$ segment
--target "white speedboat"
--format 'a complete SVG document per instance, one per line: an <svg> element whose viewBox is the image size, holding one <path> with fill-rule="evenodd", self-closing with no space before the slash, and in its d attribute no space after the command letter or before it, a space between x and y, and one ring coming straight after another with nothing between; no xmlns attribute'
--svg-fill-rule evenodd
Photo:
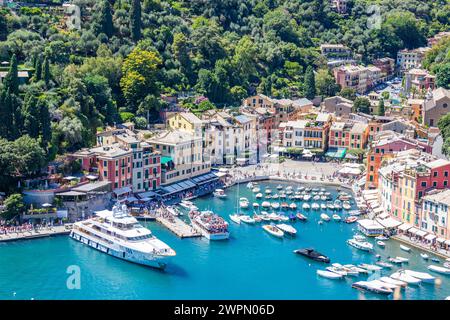
<svg viewBox="0 0 450 320"><path fill-rule="evenodd" d="M97 211L94 217L86 220L74 223L70 235L71 238L109 255L131 262L156 268L164 269L171 258L177 254L165 243L155 237L150 230L142 226L133 216L129 215L126 205L119 206L115 205L112 209L112 211L108 210Z"/></svg>
<svg viewBox="0 0 450 320"><path fill-rule="evenodd" d="M370 243L366 241L359 241L355 239L349 239L348 241L347 239L347 244L356 248L360 250L366 251L370 251L373 249L373 245Z"/></svg>
<svg viewBox="0 0 450 320"><path fill-rule="evenodd" d="M409 261L409 259L397 256L398 257L393 258L389 258L389 261L396 264L408 263Z"/></svg>
<svg viewBox="0 0 450 320"><path fill-rule="evenodd" d="M387 283L396 285L403 288L407 286L407 283L403 281L398 280L388 277L384 276L384 277L379 278L379 280L384 282Z"/></svg>
<svg viewBox="0 0 450 320"><path fill-rule="evenodd" d="M323 203L322 204L321 202L320 207L322 210L326 210L327 209L327 205Z"/></svg>
<svg viewBox="0 0 450 320"><path fill-rule="evenodd" d="M358 241L366 241L366 237L363 235L359 234L355 234L353 237L353 239L354 239Z"/></svg>
<svg viewBox="0 0 450 320"><path fill-rule="evenodd" d="M319 210L320 206L319 204L314 202L313 204L312 202L311 209L315 210Z"/></svg>
<svg viewBox="0 0 450 320"><path fill-rule="evenodd" d="M267 194L271 194L272 192L272 190L268 188L268 189L265 190L266 195Z"/></svg>
<svg viewBox="0 0 450 320"><path fill-rule="evenodd" d="M309 201L311 199L311 195L306 194L303 196L303 200L305 201Z"/></svg>
<svg viewBox="0 0 450 320"><path fill-rule="evenodd" d="M284 232L276 227L277 226L269 225L263 225L262 228L267 232L273 236L280 238L282 238L284 236Z"/></svg>
<svg viewBox="0 0 450 320"><path fill-rule="evenodd" d="M255 224L256 220L251 217L247 215L240 215L239 220L247 224Z"/></svg>
<svg viewBox="0 0 450 320"><path fill-rule="evenodd" d="M314 195L312 199L315 201L319 201L320 199L320 195L315 195L315 197Z"/></svg>
<svg viewBox="0 0 450 320"><path fill-rule="evenodd" d="M259 215L255 213L254 212L253 218L255 221L256 222L261 222L263 220L261 215Z"/></svg>
<svg viewBox="0 0 450 320"><path fill-rule="evenodd" d="M252 192L254 193L258 193L262 190L258 187L256 187L252 189Z"/></svg>
<svg viewBox="0 0 450 320"><path fill-rule="evenodd" d="M377 261L375 264L387 269L391 269L393 266L393 264L386 262L381 261Z"/></svg>
<svg viewBox="0 0 450 320"><path fill-rule="evenodd" d="M233 214L229 215L229 216L232 222L237 223L235 224L240 224L241 222L241 220L240 215L236 214Z"/></svg>
<svg viewBox="0 0 450 320"><path fill-rule="evenodd" d="M263 194L261 193L257 193L255 197L258 199L262 198L263 196Z"/></svg>
<svg viewBox="0 0 450 320"><path fill-rule="evenodd" d="M412 249L404 245L400 245L400 249L404 251L408 252L412 251L410 250Z"/></svg>
<svg viewBox="0 0 450 320"><path fill-rule="evenodd" d="M303 203L302 208L305 210L309 210L310 209L310 205L307 203Z"/></svg>
<svg viewBox="0 0 450 320"><path fill-rule="evenodd" d="M423 272L419 272L411 270L404 270L404 273L415 278L422 280L423 282L430 283L434 283L436 278L428 273Z"/></svg>
<svg viewBox="0 0 450 320"><path fill-rule="evenodd" d="M289 217L286 216L282 214L277 215L279 216L279 220L282 221L289 221Z"/></svg>
<svg viewBox="0 0 450 320"><path fill-rule="evenodd" d="M271 206L270 202L266 201L263 201L261 205L263 208L269 208Z"/></svg>
<svg viewBox="0 0 450 320"><path fill-rule="evenodd" d="M343 276L347 276L347 272L341 267L331 266L330 267L326 267L326 270Z"/></svg>
<svg viewBox="0 0 450 320"><path fill-rule="evenodd" d="M383 235L379 236L376 236L375 238L376 240L385 241L389 240L389 238Z"/></svg>
<svg viewBox="0 0 450 320"><path fill-rule="evenodd" d="M450 274L450 269L448 268L432 265L429 265L427 268L432 271L443 274Z"/></svg>
<svg viewBox="0 0 450 320"><path fill-rule="evenodd" d="M247 198L242 197L241 199L240 197L239 204L240 208L247 209L249 206L249 202Z"/></svg>
<svg viewBox="0 0 450 320"><path fill-rule="evenodd" d="M279 209L280 208L280 204L277 202L272 202L271 205L272 208L275 209Z"/></svg>
<svg viewBox="0 0 450 320"><path fill-rule="evenodd" d="M369 271L379 271L383 268L377 265L368 264L364 263L362 263L357 266L364 269L365 269Z"/></svg>
<svg viewBox="0 0 450 320"><path fill-rule="evenodd" d="M272 197L272 199L278 199L279 197L279 195L278 194L274 194Z"/></svg>
<svg viewBox="0 0 450 320"><path fill-rule="evenodd" d="M297 205L295 203L291 203L289 206L290 209L295 210L297 209Z"/></svg>
<svg viewBox="0 0 450 320"><path fill-rule="evenodd" d="M428 260L429 258L428 254L422 253L419 255L423 258L421 259Z"/></svg>
<svg viewBox="0 0 450 320"><path fill-rule="evenodd" d="M227 196L224 190L222 189L216 189L213 193L214 197L222 198L226 198Z"/></svg>
<svg viewBox="0 0 450 320"><path fill-rule="evenodd" d="M259 208L260 205L258 205L260 204L255 202L252 204L254 208Z"/></svg>
<svg viewBox="0 0 450 320"><path fill-rule="evenodd" d="M183 200L178 204L182 207L186 209L193 210L198 210L198 209L193 203L193 202L187 200Z"/></svg>
<svg viewBox="0 0 450 320"><path fill-rule="evenodd" d="M324 213L323 212L320 216L321 219L325 221L330 221L330 217L326 214Z"/></svg>
<svg viewBox="0 0 450 320"><path fill-rule="evenodd" d="M378 279L374 279L376 280L372 280L369 282L373 284L373 285L386 287L392 290L395 290L400 287L399 286L389 283L384 282Z"/></svg>
<svg viewBox="0 0 450 320"><path fill-rule="evenodd" d="M319 276L330 279L342 279L343 277L343 275L328 271L324 270L317 270L316 272Z"/></svg>
<svg viewBox="0 0 450 320"><path fill-rule="evenodd" d="M419 285L421 282L421 280L407 274L401 271L399 271L394 273L393 273L390 277L396 280L402 281L413 285Z"/></svg>
<svg viewBox="0 0 450 320"><path fill-rule="evenodd" d="M382 241L377 241L377 245L381 247L385 247L386 245L386 243Z"/></svg>
<svg viewBox="0 0 450 320"><path fill-rule="evenodd" d="M334 221L341 221L341 217L337 214L333 214L332 217Z"/></svg>
<svg viewBox="0 0 450 320"><path fill-rule="evenodd" d="M276 227L285 233L291 235L291 236L295 236L297 232L297 231L293 226L286 224L277 224Z"/></svg>
<svg viewBox="0 0 450 320"><path fill-rule="evenodd" d="M283 187L282 185L278 185L276 188L278 189L276 190L280 190L284 188Z"/></svg>
<svg viewBox="0 0 450 320"><path fill-rule="evenodd" d="M349 202L348 201L344 201L342 205L343 209L348 210L352 209L351 208L351 206Z"/></svg>

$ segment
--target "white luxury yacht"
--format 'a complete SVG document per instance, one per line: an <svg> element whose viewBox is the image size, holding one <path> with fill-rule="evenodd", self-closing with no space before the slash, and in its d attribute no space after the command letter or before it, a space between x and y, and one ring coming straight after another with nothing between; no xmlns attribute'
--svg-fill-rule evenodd
<svg viewBox="0 0 450 320"><path fill-rule="evenodd" d="M151 231L139 224L133 216L129 215L126 205L120 207L116 205L112 210L105 210L96 212L95 217L79 222L75 223L71 232L70 237L102 252L118 258L139 264L162 269L166 267L169 258L176 255L175 251L166 244L152 235Z"/></svg>

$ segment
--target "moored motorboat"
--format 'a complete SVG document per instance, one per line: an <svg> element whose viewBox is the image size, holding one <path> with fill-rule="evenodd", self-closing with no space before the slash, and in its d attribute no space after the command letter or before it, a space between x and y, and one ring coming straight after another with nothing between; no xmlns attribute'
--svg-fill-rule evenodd
<svg viewBox="0 0 450 320"><path fill-rule="evenodd" d="M321 202L320 207L322 210L326 210L327 209L327 205L323 203L322 204Z"/></svg>
<svg viewBox="0 0 450 320"><path fill-rule="evenodd" d="M385 247L386 245L386 243L382 241L377 241L377 245L381 247Z"/></svg>
<svg viewBox="0 0 450 320"><path fill-rule="evenodd" d="M297 209L297 205L295 203L291 203L289 206L290 209L295 210Z"/></svg>
<svg viewBox="0 0 450 320"><path fill-rule="evenodd" d="M375 264L382 267L387 269L391 269L393 266L393 264L386 262L381 261L377 261L376 263L375 261Z"/></svg>
<svg viewBox="0 0 450 320"><path fill-rule="evenodd" d="M400 287L399 286L394 284L384 282L378 279L374 279L376 280L371 280L370 282L375 285L382 286L389 288L393 290L395 290Z"/></svg>
<svg viewBox="0 0 450 320"><path fill-rule="evenodd" d="M321 219L325 221L330 221L330 217L326 214L324 213L323 212L320 216Z"/></svg>
<svg viewBox="0 0 450 320"><path fill-rule="evenodd" d="M309 201L311 199L311 195L306 194L303 196L303 200L305 201Z"/></svg>
<svg viewBox="0 0 450 320"><path fill-rule="evenodd" d="M343 275L332 272L325 270L317 270L317 275L318 275L325 278L330 279L342 279L343 277Z"/></svg>
<svg viewBox="0 0 450 320"><path fill-rule="evenodd" d="M289 208L289 204L286 202L282 202L280 206L281 206L282 209L286 209Z"/></svg>
<svg viewBox="0 0 450 320"><path fill-rule="evenodd" d="M421 259L428 260L429 259L429 255L424 253L422 253L419 255L423 258Z"/></svg>
<svg viewBox="0 0 450 320"><path fill-rule="evenodd" d="M230 215L229 216L231 221L237 224L240 224L241 222L241 220L240 215L236 214L232 214Z"/></svg>
<svg viewBox="0 0 450 320"><path fill-rule="evenodd" d="M255 202L252 204L254 208L259 208L260 205L258 205L260 204Z"/></svg>
<svg viewBox="0 0 450 320"><path fill-rule="evenodd" d="M396 280L399 280L407 283L413 285L418 285L422 282L421 280L414 277L406 274L404 271L400 270L400 271L393 273L390 277Z"/></svg>
<svg viewBox="0 0 450 320"><path fill-rule="evenodd" d="M297 232L297 231L293 226L286 224L278 224L275 226L286 234L293 236L295 236Z"/></svg>
<svg viewBox="0 0 450 320"><path fill-rule="evenodd" d="M392 289L386 286L375 283L368 281L359 281L352 284L352 288L354 288L380 294L389 295L393 293Z"/></svg>
<svg viewBox="0 0 450 320"><path fill-rule="evenodd" d="M309 210L310 209L310 205L307 203L303 203L302 208L305 210Z"/></svg>
<svg viewBox="0 0 450 320"><path fill-rule="evenodd" d="M408 252L412 251L410 250L412 249L404 245L400 245L400 249L404 251Z"/></svg>
<svg viewBox="0 0 450 320"><path fill-rule="evenodd" d="M214 197L222 198L226 198L227 196L224 190L222 189L216 189L213 193Z"/></svg>
<svg viewBox="0 0 450 320"><path fill-rule="evenodd" d="M274 194L272 197L272 199L278 199L279 197L279 195L278 194Z"/></svg>
<svg viewBox="0 0 450 320"><path fill-rule="evenodd" d="M311 259L319 262L330 263L330 258L323 254L319 252L312 248L307 248L303 249L300 249L294 250L294 253L302 255Z"/></svg>
<svg viewBox="0 0 450 320"><path fill-rule="evenodd" d="M280 208L280 204L277 202L272 202L271 205L272 208L275 209L279 209Z"/></svg>
<svg viewBox="0 0 450 320"><path fill-rule="evenodd" d="M282 238L284 236L284 232L276 227L277 226L269 225L263 225L262 228L267 232L273 236L280 238Z"/></svg>
<svg viewBox="0 0 450 320"><path fill-rule="evenodd" d="M299 211L296 215L297 218L301 221L306 221L307 219L307 217L301 213Z"/></svg>
<svg viewBox="0 0 450 320"><path fill-rule="evenodd" d="M258 193L262 190L258 187L254 187L252 190L253 193Z"/></svg>
<svg viewBox="0 0 450 320"><path fill-rule="evenodd" d="M337 214L333 214L332 217L334 221L341 221L341 217Z"/></svg>
<svg viewBox="0 0 450 320"><path fill-rule="evenodd" d="M256 220L251 217L246 215L240 215L240 221L241 221L247 224L255 224Z"/></svg>
<svg viewBox="0 0 450 320"><path fill-rule="evenodd" d="M343 209L348 210L352 209L351 208L351 206L349 202L348 201L344 201L342 204Z"/></svg>
<svg viewBox="0 0 450 320"><path fill-rule="evenodd" d="M254 212L253 219L256 221L254 222L258 222L262 221L262 216L255 213Z"/></svg>
<svg viewBox="0 0 450 320"><path fill-rule="evenodd" d="M271 194L272 192L273 191L269 188L268 187L265 191L266 194Z"/></svg>
<svg viewBox="0 0 450 320"><path fill-rule="evenodd" d="M443 274L450 274L450 269L448 268L432 265L429 265L427 268L432 271Z"/></svg>
<svg viewBox="0 0 450 320"><path fill-rule="evenodd" d="M329 266L331 267L327 267L326 270L340 275L343 276L347 276L347 273L343 268L334 266Z"/></svg>
<svg viewBox="0 0 450 320"><path fill-rule="evenodd" d="M282 185L278 185L276 188L278 189L276 190L280 190L284 188L283 187Z"/></svg>
<svg viewBox="0 0 450 320"><path fill-rule="evenodd" d="M311 209L314 210L319 210L320 206L319 204L314 202L313 204L312 202Z"/></svg>
<svg viewBox="0 0 450 320"><path fill-rule="evenodd" d="M270 202L266 201L263 201L261 205L263 208L269 208L271 206Z"/></svg>
<svg viewBox="0 0 450 320"><path fill-rule="evenodd" d="M379 235L381 236L376 236L375 239L381 241L385 241L390 240L388 239L390 238L383 235Z"/></svg>
<svg viewBox="0 0 450 320"><path fill-rule="evenodd" d="M360 250L366 251L370 251L373 249L373 245L370 243L366 241L359 241L355 239L350 239L346 241L349 245Z"/></svg>
<svg viewBox="0 0 450 320"><path fill-rule="evenodd" d="M404 273L415 278L419 279L424 282L429 283L434 283L436 278L428 273L423 272L419 272L411 270L404 270Z"/></svg>
<svg viewBox="0 0 450 320"><path fill-rule="evenodd" d="M407 283L403 281L398 280L385 276L378 279L383 282L393 284L403 288L407 286Z"/></svg>
<svg viewBox="0 0 450 320"><path fill-rule="evenodd" d="M255 197L258 199L263 197L263 194L262 193L258 193L258 195L257 193Z"/></svg>
<svg viewBox="0 0 450 320"><path fill-rule="evenodd" d="M369 264L363 263L362 263L357 266L364 269L365 269L369 271L379 271L383 268L381 266Z"/></svg>
<svg viewBox="0 0 450 320"><path fill-rule="evenodd" d="M357 221L357 217L353 216L349 216L351 217L347 217L344 221L346 221L344 222L350 224L355 222Z"/></svg>

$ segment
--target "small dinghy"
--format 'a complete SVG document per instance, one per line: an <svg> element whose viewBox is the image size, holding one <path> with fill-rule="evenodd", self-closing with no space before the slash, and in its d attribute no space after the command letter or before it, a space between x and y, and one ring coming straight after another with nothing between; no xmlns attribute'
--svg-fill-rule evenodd
<svg viewBox="0 0 450 320"><path fill-rule="evenodd" d="M410 250L412 249L404 245L400 245L400 249L404 251L408 252L412 251Z"/></svg>
<svg viewBox="0 0 450 320"><path fill-rule="evenodd" d="M301 221L306 221L307 219L307 217L299 212L296 214L296 217Z"/></svg>
<svg viewBox="0 0 450 320"><path fill-rule="evenodd" d="M276 237L278 238L282 238L284 236L284 232L276 227L277 226L269 225L263 225L262 227L265 231L271 235Z"/></svg>
<svg viewBox="0 0 450 320"><path fill-rule="evenodd" d="M330 221L330 218L327 214L323 213L320 215L320 218L324 221Z"/></svg>
<svg viewBox="0 0 450 320"><path fill-rule="evenodd" d="M315 210L319 210L320 206L318 203L312 203L311 208L311 209Z"/></svg>
<svg viewBox="0 0 450 320"><path fill-rule="evenodd" d="M259 193L261 191L259 187L256 187L252 189L252 192L255 193Z"/></svg>
<svg viewBox="0 0 450 320"><path fill-rule="evenodd" d="M432 261L436 263L440 263L440 260L438 258L434 257L432 257L431 260Z"/></svg>
<svg viewBox="0 0 450 320"><path fill-rule="evenodd" d="M432 265L429 265L427 268L432 271L443 274L450 274L450 269L448 268Z"/></svg>
<svg viewBox="0 0 450 320"><path fill-rule="evenodd" d="M310 209L310 205L308 203L304 203L302 206L303 209L305 210L309 210Z"/></svg>
<svg viewBox="0 0 450 320"><path fill-rule="evenodd" d="M284 209L285 209L289 208L289 204L286 202L282 202L281 204L281 208Z"/></svg>
<svg viewBox="0 0 450 320"><path fill-rule="evenodd" d="M271 206L270 202L266 201L263 201L261 205L263 208L269 208Z"/></svg>
<svg viewBox="0 0 450 320"><path fill-rule="evenodd" d="M317 270L317 275L318 275L325 278L330 279L342 279L343 277L343 275L332 272L325 270Z"/></svg>
<svg viewBox="0 0 450 320"><path fill-rule="evenodd" d="M286 234L293 236L295 236L297 232L297 231L293 226L286 224L278 224L275 226Z"/></svg>
<svg viewBox="0 0 450 320"><path fill-rule="evenodd" d="M278 209L280 206L281 205L277 202L273 202L272 201L271 206L273 209Z"/></svg>
<svg viewBox="0 0 450 320"><path fill-rule="evenodd" d="M320 207L322 210L327 210L327 208L326 204L322 203L321 202Z"/></svg>
<svg viewBox="0 0 450 320"><path fill-rule="evenodd" d="M334 221L341 221L341 217L337 214L333 214L332 217Z"/></svg>
<svg viewBox="0 0 450 320"><path fill-rule="evenodd" d="M295 203L291 203L289 206L289 208L293 210L297 209L297 205Z"/></svg>
<svg viewBox="0 0 450 320"><path fill-rule="evenodd" d="M260 205L257 203L255 202L252 204L254 208L259 208Z"/></svg>
<svg viewBox="0 0 450 320"><path fill-rule="evenodd" d="M282 185L278 185L276 188L278 189L276 190L280 190L284 188L283 187Z"/></svg>
<svg viewBox="0 0 450 320"><path fill-rule="evenodd" d="M272 199L278 199L279 197L279 195L278 194L274 194L272 197Z"/></svg>
<svg viewBox="0 0 450 320"><path fill-rule="evenodd" d="M255 219L254 219L249 216L245 215L242 215L239 217L240 221L241 221L247 224L255 224Z"/></svg>
<svg viewBox="0 0 450 320"><path fill-rule="evenodd" d="M388 239L390 238L383 235L379 235L381 236L376 236L375 239L381 241L385 241L390 240Z"/></svg>
<svg viewBox="0 0 450 320"><path fill-rule="evenodd" d="M222 198L226 198L227 196L224 190L222 189L216 189L213 193L214 197Z"/></svg>
<svg viewBox="0 0 450 320"><path fill-rule="evenodd" d="M241 220L240 215L236 214L231 214L233 215L229 215L230 218L232 222L237 223L235 224L240 224L241 222Z"/></svg>
<svg viewBox="0 0 450 320"><path fill-rule="evenodd" d="M423 272L419 272L411 270L404 270L404 273L415 278L419 279L424 282L429 283L434 283L436 278L428 273Z"/></svg>
<svg viewBox="0 0 450 320"><path fill-rule="evenodd" d="M400 271L393 273L390 277L393 279L405 282L412 285L419 285L421 282L421 280L409 275L408 275L403 271Z"/></svg>
<svg viewBox="0 0 450 320"><path fill-rule="evenodd" d="M256 198L258 199L263 197L263 194L262 193L258 193L257 195L256 193Z"/></svg>

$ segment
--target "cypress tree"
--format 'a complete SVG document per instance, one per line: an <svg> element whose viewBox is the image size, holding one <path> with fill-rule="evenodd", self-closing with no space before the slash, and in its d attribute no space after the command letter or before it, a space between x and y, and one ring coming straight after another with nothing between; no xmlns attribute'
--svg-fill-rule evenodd
<svg viewBox="0 0 450 320"><path fill-rule="evenodd" d="M37 107L37 100L36 96L32 93L27 93L22 109L23 129L22 134L27 134L31 137L36 139L39 135L39 113Z"/></svg>
<svg viewBox="0 0 450 320"><path fill-rule="evenodd" d="M140 0L132 0L131 4L130 17L130 27L131 33L133 40L137 42L141 39L141 5Z"/></svg>
<svg viewBox="0 0 450 320"><path fill-rule="evenodd" d="M99 22L101 26L102 30L102 32L106 34L109 38L113 36L114 30L113 22L112 17L112 12L111 5L109 1L110 0L103 0L103 1L100 8L100 20Z"/></svg>
<svg viewBox="0 0 450 320"><path fill-rule="evenodd" d="M35 71L34 77L33 77L36 82L41 80L42 78L42 61L40 57L38 57L36 62Z"/></svg>
<svg viewBox="0 0 450 320"><path fill-rule="evenodd" d="M304 82L305 90L305 97L309 99L314 99L316 95L315 78L314 72L312 67L308 66L305 72Z"/></svg>
<svg viewBox="0 0 450 320"><path fill-rule="evenodd" d="M10 62L10 67L8 73L5 78L4 81L4 85L5 89L10 91L10 94L14 94L18 95L19 93L19 88L18 71L18 67L16 55L14 54L11 59Z"/></svg>
<svg viewBox="0 0 450 320"><path fill-rule="evenodd" d="M50 76L49 62L47 57L45 57L44 61L42 66L41 77L44 81L47 87L49 86L51 75Z"/></svg>
<svg viewBox="0 0 450 320"><path fill-rule="evenodd" d="M45 98L39 98L38 105L39 115L40 119L39 120L40 130L42 137L42 145L45 150L47 150L48 144L51 140L51 123L49 110Z"/></svg>

